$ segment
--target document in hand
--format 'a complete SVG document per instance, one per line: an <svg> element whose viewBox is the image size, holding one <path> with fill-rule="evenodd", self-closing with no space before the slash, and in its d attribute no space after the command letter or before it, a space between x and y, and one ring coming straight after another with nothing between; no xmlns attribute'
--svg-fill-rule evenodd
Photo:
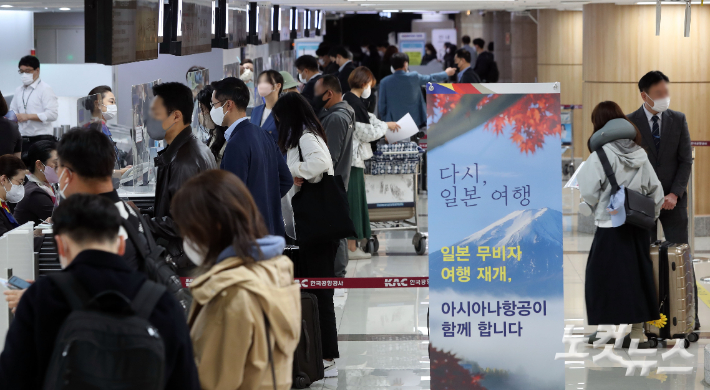
<svg viewBox="0 0 710 390"><path fill-rule="evenodd" d="M388 143L394 143L400 141L404 139L408 139L419 131L418 127L409 113L396 122L401 128L396 132L391 131L393 130L388 129L385 135Z"/></svg>

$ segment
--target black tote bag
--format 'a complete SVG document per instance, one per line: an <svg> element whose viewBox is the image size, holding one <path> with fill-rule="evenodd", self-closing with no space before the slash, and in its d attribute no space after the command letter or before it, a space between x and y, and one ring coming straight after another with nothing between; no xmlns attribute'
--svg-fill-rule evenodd
<svg viewBox="0 0 710 390"><path fill-rule="evenodd" d="M349 205L343 181L341 176L334 176L324 173L321 181L317 183L311 183L304 181L299 192L292 197L292 205L295 223L296 238L299 244L314 244L332 240L336 240L356 236L354 225L349 215ZM300 162L304 160L299 146Z"/></svg>

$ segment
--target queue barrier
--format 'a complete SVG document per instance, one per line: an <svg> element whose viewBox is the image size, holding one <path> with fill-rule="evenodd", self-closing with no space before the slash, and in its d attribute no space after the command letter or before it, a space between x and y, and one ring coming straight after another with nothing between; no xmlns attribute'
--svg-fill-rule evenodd
<svg viewBox="0 0 710 390"><path fill-rule="evenodd" d="M297 278L293 280L300 285L302 289L321 289L344 288L362 289L379 288L410 288L429 287L429 277L372 277L370 278ZM194 278L188 278L182 277L181 281L184 287L189 287Z"/></svg>

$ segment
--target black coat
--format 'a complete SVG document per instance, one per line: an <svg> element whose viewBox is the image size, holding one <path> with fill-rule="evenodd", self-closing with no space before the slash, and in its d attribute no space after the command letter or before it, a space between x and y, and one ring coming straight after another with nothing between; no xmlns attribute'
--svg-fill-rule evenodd
<svg viewBox="0 0 710 390"><path fill-rule="evenodd" d="M303 91L302 89L301 95L307 99L311 103L311 105L314 100L315 94L315 90L314 90L317 80L321 78L323 76L320 74L317 74L310 78L304 86Z"/></svg>
<svg viewBox="0 0 710 390"><path fill-rule="evenodd" d="M170 206L173 197L186 181L204 171L217 168L214 156L209 148L195 137L192 132L191 126L187 126L181 133L177 135L173 142L158 154L154 161L157 172L154 212L154 218L149 222L150 228L156 238L162 238L169 242L181 242L171 217Z"/></svg>
<svg viewBox="0 0 710 390"><path fill-rule="evenodd" d="M663 187L665 195L672 193L678 196L678 206L687 208L686 190L690 176L693 163L691 141L685 114L671 110L667 110L661 114L661 139L660 150L656 150L650 126L643 107L628 115L628 119L636 125L642 135L643 141L641 145L647 152L649 160L654 167L656 173Z"/></svg>
<svg viewBox="0 0 710 390"><path fill-rule="evenodd" d="M473 68L470 67L465 70L464 70L462 75L458 83L481 83L481 80L479 76L473 69Z"/></svg>
<svg viewBox="0 0 710 390"><path fill-rule="evenodd" d="M321 67L321 71L322 71L324 75L333 75L337 74L339 70L339 66L333 61L331 61L327 66L323 67Z"/></svg>
<svg viewBox="0 0 710 390"><path fill-rule="evenodd" d="M352 61L345 64L342 70L337 73L337 77L340 81L341 87L343 93L349 92L351 88L348 81L350 75L356 68Z"/></svg>
<svg viewBox="0 0 710 390"><path fill-rule="evenodd" d="M55 206L49 193L42 188L35 182L28 181L25 185L25 194L22 200L16 206L13 215L20 225L30 221L34 222L35 226L41 223L52 215Z"/></svg>
<svg viewBox="0 0 710 390"><path fill-rule="evenodd" d="M17 390L30 389L41 389L50 360L56 339L63 322L70 313L70 306L57 286L48 278L41 278L24 293L17 309L15 318L7 334L4 350L0 356L0 388ZM199 381L194 359L192 345L183 310L167 291L159 301L149 319L150 323L157 328L164 342L165 348L165 389L199 389ZM71 264L63 272L71 272L91 296L107 290L115 290L132 299L146 278L143 274L131 271L121 258L114 254L93 250L87 250L78 254Z"/></svg>
<svg viewBox="0 0 710 390"><path fill-rule="evenodd" d="M481 79L485 81L490 82L493 77L492 73L495 65L494 55L487 51L482 51L478 56L474 67L474 71L478 74Z"/></svg>

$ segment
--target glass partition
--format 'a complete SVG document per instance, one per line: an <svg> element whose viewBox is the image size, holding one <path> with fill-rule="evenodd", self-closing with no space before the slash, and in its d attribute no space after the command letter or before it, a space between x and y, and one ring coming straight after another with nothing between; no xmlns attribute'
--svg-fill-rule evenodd
<svg viewBox="0 0 710 390"><path fill-rule="evenodd" d="M152 82L132 86L132 106L133 124L131 146L134 166L120 177L120 187L124 190L130 192L142 192L151 191L138 187L155 186L155 178L154 159L157 155L158 150L162 147L162 142L151 138L150 134L160 133L162 124L150 117L150 106L154 98L152 87L160 83L160 79Z"/></svg>
<svg viewBox="0 0 710 390"><path fill-rule="evenodd" d="M227 64L223 66L223 68L224 78L231 77L237 77L237 79L240 75L240 62L234 62L236 63Z"/></svg>
<svg viewBox="0 0 710 390"><path fill-rule="evenodd" d="M259 74L265 70L265 63L264 58L259 57L253 59L254 69L254 76L251 85L247 84L254 92L252 97L252 101L250 106L258 106L263 104L262 100L258 93L257 89L257 78Z"/></svg>
<svg viewBox="0 0 710 390"><path fill-rule="evenodd" d="M192 116L192 127L193 133L197 139L205 143L209 140L209 130L199 123L199 104L197 100L197 96L204 87L209 84L209 69L203 69L187 73L187 84L193 94L193 102L194 104Z"/></svg>

